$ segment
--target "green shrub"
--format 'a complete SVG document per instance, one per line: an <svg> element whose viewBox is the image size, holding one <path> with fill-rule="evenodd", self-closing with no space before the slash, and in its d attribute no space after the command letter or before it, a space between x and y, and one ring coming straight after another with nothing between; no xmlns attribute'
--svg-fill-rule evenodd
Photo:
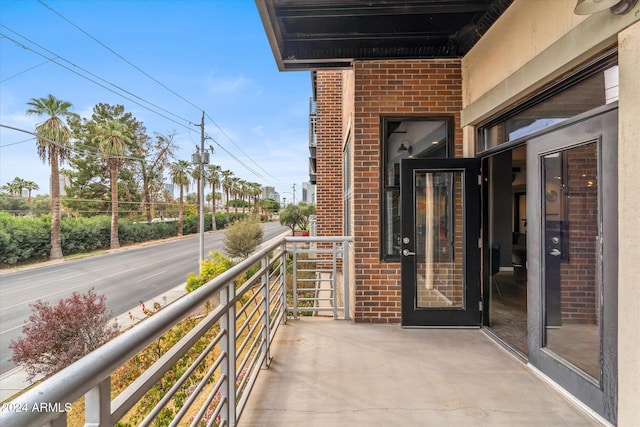
<svg viewBox="0 0 640 427"><path fill-rule="evenodd" d="M240 257L247 258L256 248L262 241L264 232L259 220L257 217L248 217L234 223L226 230L224 238L224 247L227 254L233 257Z"/></svg>
<svg viewBox="0 0 640 427"><path fill-rule="evenodd" d="M214 278L226 271L234 265L233 261L218 251L210 251L211 259L207 260L203 260L201 269L202 271L200 275L196 275L195 273L190 273L187 278L186 291L190 292L200 287Z"/></svg>

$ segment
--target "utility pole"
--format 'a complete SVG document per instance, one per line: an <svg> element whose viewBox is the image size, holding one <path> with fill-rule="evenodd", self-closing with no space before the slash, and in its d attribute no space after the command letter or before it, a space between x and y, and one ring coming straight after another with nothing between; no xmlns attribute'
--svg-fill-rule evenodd
<svg viewBox="0 0 640 427"><path fill-rule="evenodd" d="M199 169L200 173L199 186L199 192L200 196L199 205L199 216L200 246L199 255L200 263L200 267L199 271L202 272L202 263L204 259L204 177L204 159L205 153L204 149L205 133L205 129L204 122L205 114L203 110L202 114L201 125L201 135L200 156Z"/></svg>
<svg viewBox="0 0 640 427"><path fill-rule="evenodd" d="M192 156L192 162L198 169L200 177L199 182L199 192L200 196L199 203L199 263L200 267L198 271L202 272L202 263L204 259L204 184L205 176L204 165L209 163L209 153L204 150L205 133L204 126L204 121L205 113L203 110L200 128L201 126L201 142L200 147L196 147L196 152Z"/></svg>
<svg viewBox="0 0 640 427"><path fill-rule="evenodd" d="M293 203L295 206L295 189L296 185L294 182L293 187L293 193L292 191L293 197Z"/></svg>

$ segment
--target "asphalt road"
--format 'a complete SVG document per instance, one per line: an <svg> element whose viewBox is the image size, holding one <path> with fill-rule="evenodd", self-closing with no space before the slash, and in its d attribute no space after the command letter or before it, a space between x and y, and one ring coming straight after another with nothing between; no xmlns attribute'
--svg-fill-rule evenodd
<svg viewBox="0 0 640 427"><path fill-rule="evenodd" d="M126 313L143 301L149 300L185 282L188 272L198 272L199 236L195 235L157 243L131 246L99 255L68 261L42 264L9 272L3 271L0 277L0 375L15 366L10 360L11 354L10 343L22 335L21 329L31 313L29 304L39 300L54 304L76 292L85 292L92 288L99 294L106 294L108 308L115 315ZM214 250L222 250L224 231L205 233L205 253ZM264 224L264 242L289 229L273 222Z"/></svg>

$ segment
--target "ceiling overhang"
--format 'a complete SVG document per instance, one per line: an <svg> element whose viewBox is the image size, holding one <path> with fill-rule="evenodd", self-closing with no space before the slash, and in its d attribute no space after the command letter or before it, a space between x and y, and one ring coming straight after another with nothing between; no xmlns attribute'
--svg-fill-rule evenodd
<svg viewBox="0 0 640 427"><path fill-rule="evenodd" d="M464 56L511 4L512 0L282 0L255 0L279 70L311 70L325 68L349 68L353 60L455 58Z"/></svg>

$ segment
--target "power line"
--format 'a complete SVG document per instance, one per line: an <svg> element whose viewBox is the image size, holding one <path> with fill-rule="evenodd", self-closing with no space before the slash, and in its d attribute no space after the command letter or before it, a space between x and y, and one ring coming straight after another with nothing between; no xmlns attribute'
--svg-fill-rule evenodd
<svg viewBox="0 0 640 427"><path fill-rule="evenodd" d="M222 134L230 141L231 141L234 146L242 153L255 165L261 170L277 182L279 182L279 180L271 175L270 173L263 168L256 162L229 136L209 115L205 113L207 118L213 123L215 127L219 129ZM283 185L283 183L281 182L278 184Z"/></svg>
<svg viewBox="0 0 640 427"><path fill-rule="evenodd" d="M48 60L37 66L48 62L52 62L90 81L95 84L116 94L162 117L193 132L191 128L170 118L139 103L73 70L56 61L58 58L129 95L134 97L191 125L195 124L194 123L159 106L138 96L131 92L71 62L4 25L0 24L3 27L56 57L52 58L48 58L40 53L2 34L0 34L13 42L23 48L31 51L43 57ZM162 87L188 104L200 110L204 110L163 83L130 61L110 47L51 7L41 0L38 2L62 19L141 73ZM211 117L207 114L208 118L221 133L252 163L272 179L271 183L277 185L285 185L272 175L261 166L236 143ZM218 142L216 142L222 149L241 165L256 176L265 181L270 182L265 177L252 168L247 165L232 154ZM30 69L17 74L21 74L30 70ZM17 75L9 77L12 78Z"/></svg>
<svg viewBox="0 0 640 427"><path fill-rule="evenodd" d="M61 18L80 31L102 46L116 56L155 82L162 87L187 103L201 111L204 110L199 107L161 82L121 55L101 41L76 24L49 6L41 0L38 1L45 7L50 10Z"/></svg>
<svg viewBox="0 0 640 427"><path fill-rule="evenodd" d="M167 86L133 63L113 49L101 41L84 29L48 5L44 1L40 0L38 2L62 19L103 47L141 73L168 91L195 108L201 111L205 110L195 104ZM207 113L205 113L207 117L233 145L257 167L273 179L279 181L256 162L219 126Z"/></svg>
<svg viewBox="0 0 640 427"><path fill-rule="evenodd" d="M6 144L4 145L0 145L0 148L8 147L9 146L21 144L27 142L32 141L35 139L33 138L29 138L24 140L11 143Z"/></svg>
<svg viewBox="0 0 640 427"><path fill-rule="evenodd" d="M106 86L56 61L57 57L62 60L90 75L116 88L121 91L130 95L154 107L190 124L192 124L191 121L167 110L130 92L107 80L85 69L62 57L4 25L0 23L0 26L8 30L43 50L55 56L55 58L50 58L35 50L4 34L0 34L18 46L30 51L44 58L105 89L128 100L145 109L189 130L193 130L190 127L166 116L122 94L117 92Z"/></svg>
<svg viewBox="0 0 640 427"><path fill-rule="evenodd" d="M104 158L100 153L92 152L92 147L82 145L82 147L87 147L85 148L78 149L73 146L66 146L56 141L42 136L34 132L23 129L17 128L12 126L6 125L0 123L0 127L5 128L12 130L29 134L34 136L37 138L42 139L58 147L70 150L70 151L86 155L100 159ZM109 156L109 158L138 161L144 162L144 159L139 157L123 156ZM25 142L34 139L32 138L21 142Z"/></svg>
<svg viewBox="0 0 640 427"><path fill-rule="evenodd" d="M25 73L34 69L50 62L51 62L49 59L38 64L28 68L11 76L0 81L0 83L3 83L9 80ZM6 38L8 38L4 35L1 36Z"/></svg>

